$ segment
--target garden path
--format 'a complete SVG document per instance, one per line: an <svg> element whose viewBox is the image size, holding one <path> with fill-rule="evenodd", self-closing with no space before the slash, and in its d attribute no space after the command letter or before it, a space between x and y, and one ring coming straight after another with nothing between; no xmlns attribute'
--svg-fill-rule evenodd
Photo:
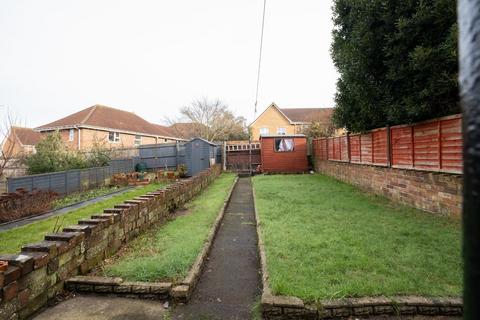
<svg viewBox="0 0 480 320"><path fill-rule="evenodd" d="M250 177L241 177L234 189L230 202L227 206L223 220L215 239L206 264L200 279L188 304L176 306L172 312L172 319L252 319L252 310L260 294L260 269L257 248L256 222L254 215L253 195Z"/></svg>

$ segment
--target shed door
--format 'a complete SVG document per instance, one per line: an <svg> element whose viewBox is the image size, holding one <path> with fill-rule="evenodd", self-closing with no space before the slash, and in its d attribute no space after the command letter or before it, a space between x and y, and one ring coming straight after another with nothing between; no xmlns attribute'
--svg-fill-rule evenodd
<svg viewBox="0 0 480 320"><path fill-rule="evenodd" d="M208 163L209 159L206 159L204 153L204 144L200 141L194 141L192 147L191 161L192 167L192 175L196 175L197 174L204 169L208 168Z"/></svg>

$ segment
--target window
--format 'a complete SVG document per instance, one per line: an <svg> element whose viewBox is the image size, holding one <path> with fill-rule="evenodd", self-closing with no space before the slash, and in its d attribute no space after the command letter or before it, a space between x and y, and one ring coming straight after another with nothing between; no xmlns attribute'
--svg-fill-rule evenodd
<svg viewBox="0 0 480 320"><path fill-rule="evenodd" d="M109 132L108 138L109 142L116 143L120 142L120 133L116 132Z"/></svg>
<svg viewBox="0 0 480 320"><path fill-rule="evenodd" d="M269 129L265 127L261 128L260 129L260 135L265 135L269 134Z"/></svg>
<svg viewBox="0 0 480 320"><path fill-rule="evenodd" d="M277 134L280 135L286 135L286 128L280 127L282 128L277 128Z"/></svg>
<svg viewBox="0 0 480 320"><path fill-rule="evenodd" d="M69 132L69 141L73 141L74 139L74 129L70 129Z"/></svg>
<svg viewBox="0 0 480 320"><path fill-rule="evenodd" d="M137 145L141 145L142 141L142 136L140 135L135 135L134 145L139 146Z"/></svg>
<svg viewBox="0 0 480 320"><path fill-rule="evenodd" d="M293 139L283 138L278 138L276 139L275 140L275 151L278 152L290 152L294 151L294 141Z"/></svg>

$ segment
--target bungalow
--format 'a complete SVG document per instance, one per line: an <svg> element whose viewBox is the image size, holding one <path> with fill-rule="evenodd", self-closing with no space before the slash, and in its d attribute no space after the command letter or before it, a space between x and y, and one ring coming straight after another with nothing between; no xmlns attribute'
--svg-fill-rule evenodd
<svg viewBox="0 0 480 320"><path fill-rule="evenodd" d="M2 146L2 150L6 158L28 155L35 152L35 147L38 142L42 139L42 135L30 128L26 128L22 127L12 126L6 137L3 142Z"/></svg>

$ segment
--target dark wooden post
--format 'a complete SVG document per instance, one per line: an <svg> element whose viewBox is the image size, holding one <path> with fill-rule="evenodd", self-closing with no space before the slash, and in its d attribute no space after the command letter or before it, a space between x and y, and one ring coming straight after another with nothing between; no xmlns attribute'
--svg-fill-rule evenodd
<svg viewBox="0 0 480 320"><path fill-rule="evenodd" d="M464 282L464 319L471 320L480 319L480 210L480 0L458 0L459 40L459 72L460 96L463 113L463 135L464 145L463 149L464 165L464 177L463 230Z"/></svg>

